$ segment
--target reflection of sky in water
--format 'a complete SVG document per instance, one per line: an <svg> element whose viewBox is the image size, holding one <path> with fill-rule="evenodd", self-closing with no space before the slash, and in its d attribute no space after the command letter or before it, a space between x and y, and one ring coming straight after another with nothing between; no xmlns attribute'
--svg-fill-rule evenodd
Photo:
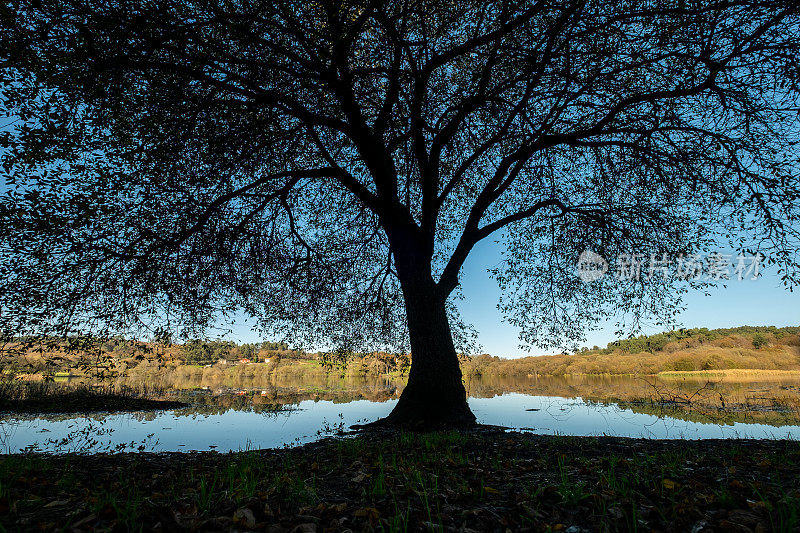
<svg viewBox="0 0 800 533"><path fill-rule="evenodd" d="M178 416L168 411L149 416L147 420L132 414L118 414L51 421L35 418L3 419L0 423L0 452L15 452L34 443L43 451L82 451L101 450L122 443L144 443L146 451L181 451L214 449L221 451L278 447L312 441L320 437L318 431L376 419L387 414L394 407L396 400L380 403L361 400L344 404L309 400L300 403L295 410L268 414L231 410L222 414ZM510 393L492 398L470 398L470 404L480 422L546 434L575 435L605 435L652 438L800 438L800 426L775 427L761 424L738 423L730 425L707 424L637 413L616 406L586 403L581 400ZM69 436L69 443L60 447L46 444L49 439L59 440ZM98 443L86 447L86 435L93 435Z"/></svg>
<svg viewBox="0 0 800 533"><path fill-rule="evenodd" d="M488 399L471 398L470 404L480 422L528 430L536 433L584 436L601 435L666 439L745 438L787 438L800 439L800 425L777 427L761 424L739 423L724 425L686 421L666 416L660 417L648 414L635 413L629 409L622 409L616 406L585 402L579 398L568 398L537 396L509 393L502 396Z"/></svg>

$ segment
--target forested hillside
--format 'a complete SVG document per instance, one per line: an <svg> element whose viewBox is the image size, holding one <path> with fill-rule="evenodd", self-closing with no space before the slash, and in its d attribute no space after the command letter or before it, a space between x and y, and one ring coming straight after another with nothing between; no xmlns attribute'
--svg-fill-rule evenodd
<svg viewBox="0 0 800 533"><path fill-rule="evenodd" d="M777 328L773 326L763 327L744 326L735 328L710 330L706 328L684 329L611 342L604 348L585 348L577 353L548 356L535 356L516 359L504 359L484 354L470 358L464 365L465 374L517 375L522 374L543 375L592 374L653 374L676 371L702 371L736 369L781 370L800 370L800 327Z"/></svg>

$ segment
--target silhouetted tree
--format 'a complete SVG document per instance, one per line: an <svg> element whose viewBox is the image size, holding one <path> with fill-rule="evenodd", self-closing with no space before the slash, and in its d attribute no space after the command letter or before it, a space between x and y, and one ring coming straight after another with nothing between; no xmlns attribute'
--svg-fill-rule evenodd
<svg viewBox="0 0 800 533"><path fill-rule="evenodd" d="M466 402L454 341L468 340L451 306L463 263L477 243L491 237L502 241L507 252L495 275L508 296L501 304L528 344L567 346L598 320L612 314L634 327L642 316L669 318L683 285L668 275L583 282L575 276L575 259L587 248L608 259L630 252L661 258L707 250L717 233L739 248L759 248L782 266L787 284L796 282L798 222L798 19L790 1L597 0L557 2L529 0L154 1L12 0L3 5L0 56L4 112L10 120L2 135L2 173L9 189L2 206L0 277L3 320L20 320L31 330L89 329L110 331L167 320L200 327L213 323L219 313L244 308L271 332L300 346L315 343L404 351L409 340L413 359L408 384L387 422L471 424L475 419Z"/></svg>

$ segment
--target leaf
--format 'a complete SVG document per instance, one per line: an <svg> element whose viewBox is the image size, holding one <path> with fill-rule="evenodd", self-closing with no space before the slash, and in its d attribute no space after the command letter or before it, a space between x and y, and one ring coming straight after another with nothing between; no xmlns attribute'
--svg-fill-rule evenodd
<svg viewBox="0 0 800 533"><path fill-rule="evenodd" d="M356 517L363 517L367 518L371 521L376 521L380 516L380 512L376 508L372 507L365 507L356 510L353 514Z"/></svg>
<svg viewBox="0 0 800 533"><path fill-rule="evenodd" d="M675 490L679 488L681 484L668 478L664 478L662 481L662 485L665 489L670 490Z"/></svg>

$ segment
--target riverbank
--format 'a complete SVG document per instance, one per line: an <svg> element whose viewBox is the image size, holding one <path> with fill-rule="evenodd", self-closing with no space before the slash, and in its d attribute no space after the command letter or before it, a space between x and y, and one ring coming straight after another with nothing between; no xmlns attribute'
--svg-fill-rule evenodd
<svg viewBox="0 0 800 533"><path fill-rule="evenodd" d="M534 378L514 376L471 376L464 379L468 395L473 399L490 399L511 394L558 399L572 399L589 404L616 405L638 413L711 424L757 423L780 427L797 425L800 420L800 374L793 371L759 370L675 372L653 376L608 376L582 375ZM294 379L250 377L232 382L201 379L177 382L161 381L154 384L121 380L111 383L92 383L12 382L0 387L0 414L40 415L123 412L155 412L180 408L183 416L221 414L230 411L277 412L292 408L305 401L326 401L341 404L364 400L375 404L398 399L405 385L404 380L389 378L358 378L323 375L316 378ZM527 428L535 422L518 420L519 426L506 420L485 421ZM512 403L509 410L530 408Z"/></svg>
<svg viewBox="0 0 800 533"><path fill-rule="evenodd" d="M664 380L685 380L742 383L753 382L785 381L794 380L800 381L800 370L775 370L753 369L727 369L721 370L678 371L660 372L655 376Z"/></svg>
<svg viewBox="0 0 800 533"><path fill-rule="evenodd" d="M221 454L212 453L116 454L50 456L38 455L0 457L0 522L7 530L49 530L66 527L76 530L217 531L226 529L280 531L405 531L430 529L440 531L621 531L646 530L673 531L791 531L800 526L800 443L791 441L655 441L631 439L536 436L483 427L469 432L410 433L370 432L347 438L328 439L296 448Z"/></svg>
<svg viewBox="0 0 800 533"><path fill-rule="evenodd" d="M31 414L51 414L136 411L153 411L186 407L187 403L163 398L163 391L145 388L136 389L106 385L95 385L83 384L67 387L50 382L4 382L0 388L0 413Z"/></svg>

